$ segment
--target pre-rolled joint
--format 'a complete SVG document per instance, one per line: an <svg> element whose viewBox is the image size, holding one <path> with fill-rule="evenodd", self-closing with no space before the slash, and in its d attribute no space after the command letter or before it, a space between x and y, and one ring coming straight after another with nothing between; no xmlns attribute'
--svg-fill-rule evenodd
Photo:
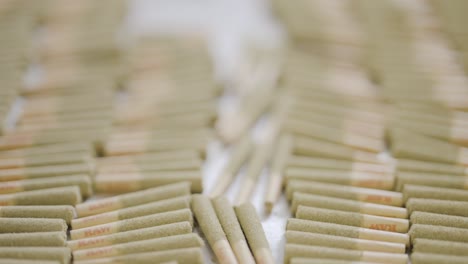
<svg viewBox="0 0 468 264"><path fill-rule="evenodd" d="M221 225L219 221L215 211L209 198L205 196L201 195L192 195L192 209L198 224L207 239L217 258L221 263L238 263Z"/></svg>
<svg viewBox="0 0 468 264"><path fill-rule="evenodd" d="M73 186L75 185L79 187L83 198L89 197L93 194L91 180L89 175L81 174L83 175L76 175L62 176L43 178L22 180L18 181L2 182L0 184L0 194L16 193L24 191L28 191L37 190L60 187L67 186Z"/></svg>
<svg viewBox="0 0 468 264"><path fill-rule="evenodd" d="M0 264L60 264L60 261L50 260L46 260L28 259L20 259L4 258L0 258Z"/></svg>
<svg viewBox="0 0 468 264"><path fill-rule="evenodd" d="M180 197L172 198L143 204L135 206L125 208L113 211L85 217L72 220L71 224L73 229L78 229L122 220L138 217L159 213L173 211L183 209L190 209L190 196L182 196Z"/></svg>
<svg viewBox="0 0 468 264"><path fill-rule="evenodd" d="M23 218L0 218L0 233L18 233L41 232L52 232L56 231L65 232L67 231L68 227L65 220L61 219Z"/></svg>
<svg viewBox="0 0 468 264"><path fill-rule="evenodd" d="M284 259L285 263L289 263L293 257L318 258L325 258L334 259L349 260L370 262L385 263L393 263L406 264L408 260L408 256L406 254L377 252L356 250L344 249L316 246L312 246L292 244L286 244L285 250L285 254Z"/></svg>
<svg viewBox="0 0 468 264"><path fill-rule="evenodd" d="M465 167L460 165L453 164L441 163L430 162L418 160L402 159L398 159L396 167L397 171L414 172L432 173L454 175L459 175L461 176L465 175Z"/></svg>
<svg viewBox="0 0 468 264"><path fill-rule="evenodd" d="M67 238L66 232L62 231L58 231L54 232L44 232L22 233L6 233L0 234L0 247L62 247L66 246L66 242Z"/></svg>
<svg viewBox="0 0 468 264"><path fill-rule="evenodd" d="M201 248L197 247L195 248L177 249L154 252L150 252L131 254L121 256L91 260L79 261L74 262L77 264L95 264L93 263L106 264L116 263L129 264L137 263L146 264L151 264L156 262L161 263L172 261L176 261L177 263L198 264L204 264L203 257Z"/></svg>
<svg viewBox="0 0 468 264"><path fill-rule="evenodd" d="M245 204L235 207L235 211L240 224L243 231L251 249L257 263L261 263L265 264L270 263L274 263L274 261L270 247L265 235L260 219L255 209L251 203L243 203Z"/></svg>
<svg viewBox="0 0 468 264"><path fill-rule="evenodd" d="M0 169L6 169L19 168L39 166L49 165L53 165L70 164L88 162L91 158L91 154L87 151L82 151L78 152L74 152L55 154L46 154L33 156L25 158L26 157L8 157L0 158Z"/></svg>
<svg viewBox="0 0 468 264"><path fill-rule="evenodd" d="M15 181L24 180L31 179L29 180L36 179L58 177L70 175L90 175L90 176L94 174L94 167L92 163L79 163L75 164L55 165L33 167L12 169L0 170L0 182Z"/></svg>
<svg viewBox="0 0 468 264"><path fill-rule="evenodd" d="M272 210L273 206L277 201L280 195L283 184L283 171L289 158L291 152L292 144L292 138L289 134L284 134L280 136L278 144L272 159L271 166L269 174L269 181L267 191L265 195L265 209L269 214Z"/></svg>
<svg viewBox="0 0 468 264"><path fill-rule="evenodd" d="M13 205L70 205L74 206L81 202L82 200L80 189L78 186L68 186L66 187L62 187L46 189L22 192L18 193L0 195L0 205L10 206Z"/></svg>
<svg viewBox="0 0 468 264"><path fill-rule="evenodd" d="M187 149L183 150L179 150L169 151L150 153L146 153L138 155L111 156L110 156L97 159L97 167L106 166L110 166L113 164L130 164L151 163L155 162L160 163L167 161L182 160L197 160L200 158L198 152L194 150Z"/></svg>
<svg viewBox="0 0 468 264"><path fill-rule="evenodd" d="M69 248L65 247L0 247L0 258L26 259L37 260L50 260L57 261L62 264L66 264L70 263L71 257L71 252Z"/></svg>
<svg viewBox="0 0 468 264"><path fill-rule="evenodd" d="M298 231L292 231L288 230L285 235L286 239L286 243L291 244L310 245L357 250L372 251L394 253L405 253L405 245L400 243L395 243L369 240L354 238L323 234L314 233Z"/></svg>
<svg viewBox="0 0 468 264"><path fill-rule="evenodd" d="M331 259L319 258L296 257L295 257L292 257L289 263L292 264L378 264L374 262L355 261L351 260Z"/></svg>
<svg viewBox="0 0 468 264"><path fill-rule="evenodd" d="M413 243L413 248L412 252L421 252L426 253L441 254L459 256L468 256L468 245L467 243L447 241L428 239L416 238Z"/></svg>
<svg viewBox="0 0 468 264"><path fill-rule="evenodd" d="M25 148L18 149L5 151L0 151L0 157L25 157L41 155L45 153L50 154L54 154L74 152L84 152L93 153L93 149L90 143L86 142L65 142L63 143L50 144L41 146Z"/></svg>
<svg viewBox="0 0 468 264"><path fill-rule="evenodd" d="M96 259L136 253L151 252L162 251L166 250L199 247L203 247L203 240L196 234L191 233L185 234L144 240L125 243L121 244L113 245L90 249L78 250L73 252L74 260Z"/></svg>
<svg viewBox="0 0 468 264"><path fill-rule="evenodd" d="M245 202L249 201L259 177L263 169L266 164L270 159L272 150L272 145L268 143L269 144L259 144L255 145L255 147L251 158L250 158L245 170L245 176L242 180L241 187L238 192L236 198L236 204L241 204Z"/></svg>
<svg viewBox="0 0 468 264"><path fill-rule="evenodd" d="M162 200L182 196L190 195L190 182L182 182L158 187L157 187L135 192L89 202L76 205L76 210L79 217L94 215L115 210L129 207Z"/></svg>
<svg viewBox="0 0 468 264"><path fill-rule="evenodd" d="M339 159L359 161L373 163L381 163L377 157L375 153L364 151L360 151L348 146L341 144L320 140L309 137L300 136L296 135L293 142L293 153L296 154L306 156L318 156L328 158L334 158Z"/></svg>
<svg viewBox="0 0 468 264"><path fill-rule="evenodd" d="M444 175L444 177L440 177L440 175L434 174L422 173L418 173L398 172L396 182L396 190L401 191L406 184L427 186L447 188L460 189L464 190L468 189L468 177L461 176L455 175L456 176L448 175Z"/></svg>
<svg viewBox="0 0 468 264"><path fill-rule="evenodd" d="M410 258L412 264L438 264L442 263L459 264L465 264L466 262L466 256L456 256L445 254L436 254L430 253L414 252L416 253L412 253Z"/></svg>
<svg viewBox="0 0 468 264"><path fill-rule="evenodd" d="M212 203L222 227L237 259L241 263L256 263L253 257L236 216L235 212L232 206L225 196L221 196L212 200Z"/></svg>
<svg viewBox="0 0 468 264"><path fill-rule="evenodd" d="M201 193L203 190L203 183L201 170L189 170L187 171L181 170L179 171L151 171L137 172L115 173L110 173L106 175L101 174L97 175L94 182L96 191L104 193L116 193L114 194L133 192L142 190L153 187L157 187L182 182L191 182L191 191L195 193Z"/></svg>
<svg viewBox="0 0 468 264"><path fill-rule="evenodd" d="M392 173L392 169L389 165L372 163L360 162L353 161L349 160L339 160L327 158L311 157L306 156L292 155L287 161L287 168L299 168L322 169L337 169L347 171L356 171L372 173L387 175Z"/></svg>
<svg viewBox="0 0 468 264"><path fill-rule="evenodd" d="M386 231L392 232L405 233L408 231L409 225L409 221L405 219L394 218L377 216L357 213L332 210L303 206L299 206L296 215L297 218L302 219L316 221L346 225Z"/></svg>
<svg viewBox="0 0 468 264"><path fill-rule="evenodd" d="M295 192L327 196L370 203L382 204L386 205L399 206L403 206L403 195L399 192L373 189L371 188L355 187L330 183L312 181L296 180L290 180L287 182L286 195L289 201L292 199Z"/></svg>
<svg viewBox="0 0 468 264"><path fill-rule="evenodd" d="M408 248L409 244L409 235L405 234L371 229L357 227L348 225L344 225L331 223L307 220L299 219L295 218L291 218L287 220L286 230L297 231L321 234L325 234L337 236L370 240L396 243L405 244Z"/></svg>
<svg viewBox="0 0 468 264"><path fill-rule="evenodd" d="M408 214L405 208L369 203L338 198L324 196L320 195L306 194L298 192L294 192L293 196L291 209L294 214L297 209L297 207L301 205L320 208L338 210L351 212L355 212L372 215L389 217L400 218L407 218Z"/></svg>
<svg viewBox="0 0 468 264"><path fill-rule="evenodd" d="M419 224L413 224L409 231L410 238L412 243L414 243L414 240L419 238L439 240L448 241L468 243L468 229L451 227L438 226Z"/></svg>
<svg viewBox="0 0 468 264"><path fill-rule="evenodd" d="M408 130L400 128L392 128L390 133L392 141L391 151L394 157L399 158L413 159L433 162L437 162L455 164L464 164L465 161L460 159L459 154L464 149L451 143L420 134L412 132ZM436 150L432 154L425 150L429 149Z"/></svg>
<svg viewBox="0 0 468 264"><path fill-rule="evenodd" d="M416 198L412 198L407 201L406 206L410 214L415 211L419 211L433 213L458 216L468 217L468 201L464 202L465 201L452 201L446 200L428 199Z"/></svg>
<svg viewBox="0 0 468 264"><path fill-rule="evenodd" d="M402 191L405 202L412 198L418 198L431 199L444 200L463 201L468 202L468 190L464 190L449 188L439 187L425 186L419 185L405 184Z"/></svg>
<svg viewBox="0 0 468 264"><path fill-rule="evenodd" d="M439 226L462 228L468 229L468 217L456 216L441 214L429 213L425 212L413 211L410 217L411 224L419 224Z"/></svg>
<svg viewBox="0 0 468 264"><path fill-rule="evenodd" d="M378 176L368 173L333 170L314 169L293 168L289 169L286 169L285 174L286 181L297 180L319 182L352 186L378 189L383 190L389 190L393 189L394 183L394 177Z"/></svg>
<svg viewBox="0 0 468 264"><path fill-rule="evenodd" d="M251 139L249 133L240 139L235 145L233 152L228 162L223 169L214 185L213 190L210 190L210 197L215 198L213 197L221 196L232 182L233 178L237 173L250 155L253 149L253 143Z"/></svg>
<svg viewBox="0 0 468 264"><path fill-rule="evenodd" d="M75 216L75 211L72 206L64 205L58 205L54 206L10 206L0 207L0 218L54 218L61 219L65 220L67 224L70 224L72 220Z"/></svg>

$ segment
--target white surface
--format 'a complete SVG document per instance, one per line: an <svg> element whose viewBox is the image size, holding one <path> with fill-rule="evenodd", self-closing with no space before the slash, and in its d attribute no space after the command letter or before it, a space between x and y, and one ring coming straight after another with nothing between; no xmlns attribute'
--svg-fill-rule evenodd
<svg viewBox="0 0 468 264"><path fill-rule="evenodd" d="M275 46L279 43L281 36L279 26L269 12L269 2L265 0L200 0L196 1L190 0L132 0L126 25L129 32L140 34L201 34L207 37L218 71L222 78L228 78L235 74L245 53L244 48L251 43L257 43L263 46Z"/></svg>
<svg viewBox="0 0 468 264"><path fill-rule="evenodd" d="M201 34L207 37L214 60L219 78L228 82L233 80L241 70L240 68L245 59L247 46L253 45L273 47L281 43L281 30L269 13L267 1L257 0L153 0L133 0L126 24L128 31L138 34ZM286 200L283 196L275 206L271 215L264 215L263 199L268 175L266 170L264 170L258 183L252 201L262 219L263 226L277 263L282 263L284 243L283 235L285 228L286 220L290 215ZM229 154L220 144L214 143L209 147L208 161L204 169L204 181L206 190L211 190L213 182ZM243 176L242 171L228 191L227 196L232 201L239 187L240 180ZM235 98L229 97L224 97L220 106L227 108L235 102ZM214 259L211 253L207 249L206 263L214 263Z"/></svg>

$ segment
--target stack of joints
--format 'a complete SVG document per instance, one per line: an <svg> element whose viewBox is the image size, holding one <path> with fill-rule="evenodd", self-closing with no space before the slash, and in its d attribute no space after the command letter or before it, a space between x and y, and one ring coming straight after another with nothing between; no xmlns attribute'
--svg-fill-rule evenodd
<svg viewBox="0 0 468 264"><path fill-rule="evenodd" d="M102 148L103 140L110 127L114 100L114 92L123 76L123 70L119 48L114 39L125 10L125 1L105 1L98 3L91 1L86 1L79 5L73 5L67 1L66 2L51 0L41 6L37 13L37 46L33 49L35 70L42 73L39 78L33 78L25 84L20 93L25 97L25 102L13 133L4 136L0 145L1 150L42 146L59 143L81 142L92 145L97 149ZM106 12L99 12L103 7ZM64 152L72 152L63 148ZM34 76L33 70L30 75Z"/></svg>
<svg viewBox="0 0 468 264"><path fill-rule="evenodd" d="M191 194L203 192L202 169L207 145L213 136L212 130L217 114L217 98L221 89L215 82L210 58L205 50L205 43L196 38L172 38L140 39L125 49L117 40L127 7L127 1L65 1L49 0L39 5L18 1L6 1L0 5L1 32L5 38L1 45L9 52L3 56L0 72L4 88L0 93L0 263L42 263L46 264L91 263L203 263L202 249L204 242L193 230L194 223L191 206ZM13 115L15 123L13 128L3 126L5 119ZM11 115L14 102L22 107L19 114Z"/></svg>
<svg viewBox="0 0 468 264"><path fill-rule="evenodd" d="M98 159L95 185L97 192L110 193L121 193L183 181L190 181L193 192L203 192L201 165L206 157L206 146L213 137L212 127L216 119L217 111L216 100L219 94L219 87L215 82L212 68L205 43L199 39L183 38L144 38L131 46L125 57L129 69L127 86L124 90L125 95L115 112L113 129L104 145L104 152L106 157Z"/></svg>
<svg viewBox="0 0 468 264"><path fill-rule="evenodd" d="M286 185L286 199L291 202L291 210L294 217L289 219L286 226L286 243L283 263L407 263L408 257L405 253L410 244L408 233L409 225L407 210L403 207L403 194L393 191L395 179L393 164L380 153L385 152L385 107L376 86L367 76L367 69L359 63L365 43L362 30L357 20L351 13L350 1L318 1L300 1L293 4L286 1L275 1L275 9L284 22L291 36L291 43L285 59L285 68L282 79L286 101L289 105L282 127L283 134L279 144L281 148L275 154L269 187L276 190L268 203L274 204L279 195L282 185ZM313 24L321 26L315 27L304 21L311 17L316 20Z"/></svg>
<svg viewBox="0 0 468 264"><path fill-rule="evenodd" d="M271 166L268 190L265 199L266 211L271 211L278 199L284 184L288 189L291 198L295 188L301 188L300 192L306 192L306 186L312 186L307 191L311 194L356 200L365 203L375 203L402 207L400 194L392 193L395 181L394 166L389 158L382 154L386 150L385 139L386 126L385 106L375 84L368 77L367 70L361 63L365 38L363 30L352 13L350 4L357 1L300 1L294 4L282 0L274 1L274 10L284 23L290 37L288 48L284 53L283 72L279 84L281 97L272 109L281 109L281 114L276 114L281 132ZM335 190L330 192L313 187L316 185ZM314 26L304 22L310 18L314 19Z"/></svg>
<svg viewBox="0 0 468 264"><path fill-rule="evenodd" d="M207 53L201 51L205 45L197 39L144 38L131 45L123 58L128 66L127 84L118 97L119 103L114 112L112 126L103 144L103 156L95 159L94 191L99 194L110 194L115 196L84 202L76 206L78 218L72 219L69 245L75 263L164 263L172 261L179 263L204 263L202 248L205 244L199 235L193 232L194 222L192 212L192 193L203 192L202 166L206 157L206 147L212 136L211 127L216 119L216 98L220 89L215 82Z"/></svg>
<svg viewBox="0 0 468 264"><path fill-rule="evenodd" d="M74 206L93 195L94 158L102 143L103 137L110 128L114 89L117 87L121 69L119 52L113 37L116 33L125 8L125 1L95 3L89 0L75 6L69 1L64 2L51 0L36 8L31 17L35 23L31 31L31 42L36 44L31 51L31 71L27 77L37 75L38 68L42 74L40 78L26 79L19 92L25 101L16 123L15 129L8 131L0 139L0 204L11 206L53 206L67 205ZM106 5L106 12L97 12Z"/></svg>
<svg viewBox="0 0 468 264"><path fill-rule="evenodd" d="M203 263L201 249L204 244L201 238L196 234L192 233L193 227L193 217L191 207L191 182L184 181L160 186L86 202L77 205L76 210L78 217L71 221L70 241L66 244L72 251L74 263L126 263L134 258L143 263L152 263L152 258L160 256L161 260L170 260L183 261L190 258L189 263Z"/></svg>
<svg viewBox="0 0 468 264"><path fill-rule="evenodd" d="M448 4L420 1L414 4L398 5L390 1L377 3L369 1L358 9L370 36L371 44L376 47L369 56L375 59L369 62L369 67L380 84L385 99L392 104L388 118L390 152L395 159L396 177L396 190L403 193L403 201L408 211L411 227L409 231L412 246L411 255L411 263L442 263L461 263L466 262L466 254L459 250L467 245L465 225L468 216L466 212L467 178L466 174L467 156L465 132L468 126L465 112L468 106L468 93L466 89L468 82L456 51L452 49L450 41L445 38L442 25L447 21L445 15L435 16L430 14L444 13L462 3L458 1L448 9ZM400 23L389 23L384 17L391 19ZM367 11L371 8L379 11L372 14ZM428 27L437 27L437 31L428 31ZM462 54L461 63L467 61Z"/></svg>
<svg viewBox="0 0 468 264"><path fill-rule="evenodd" d="M102 135L109 126L113 101L112 90L116 84L116 69L118 53L104 54L115 45L105 33L113 35L124 10L124 1L95 3L89 0L73 6L71 2L50 0L39 5L18 1L8 1L1 4L2 31L8 40L1 43L10 54L4 57L1 70L3 86L0 104L0 120L4 121L5 114L3 110L13 102L25 101L14 129L5 130L0 140L0 263L71 263L71 250L67 245L67 229L76 214L74 206L93 195L92 179L95 153ZM99 38L86 36L88 26L93 24L94 36L100 35L108 40L105 46ZM40 67L43 73L41 79L24 79ZM106 4L105 12L95 12ZM85 43L90 46L79 46Z"/></svg>
<svg viewBox="0 0 468 264"><path fill-rule="evenodd" d="M460 61L466 64L465 45L462 10L466 3L440 3L436 1L415 1L411 2L354 0L346 1L301 1L293 3L277 0L274 4L275 11L283 21L290 35L291 48L286 53L285 68L282 80L286 91L283 101L289 105L279 145L283 151L274 154L269 187L276 186L269 201L270 209L281 192L281 182L286 184L286 197L291 203L293 218L289 219L286 229L285 263L350 263L355 261L378 263L406 263L410 251L412 263L463 263L467 261L464 250L466 246L467 190L467 130L468 82ZM452 50L451 43L444 36L444 28L454 40L458 51ZM375 154L387 150L392 157L385 160Z"/></svg>

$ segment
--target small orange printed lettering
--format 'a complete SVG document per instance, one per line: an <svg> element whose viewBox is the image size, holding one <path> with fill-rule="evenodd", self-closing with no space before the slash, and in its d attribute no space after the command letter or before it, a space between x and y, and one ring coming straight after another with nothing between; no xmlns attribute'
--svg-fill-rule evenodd
<svg viewBox="0 0 468 264"><path fill-rule="evenodd" d="M368 195L365 200L368 201L380 201L382 200L382 196L378 195Z"/></svg>
<svg viewBox="0 0 468 264"><path fill-rule="evenodd" d="M111 252L112 250L112 249L108 247L109 248L103 248L90 251L86 253L86 256L91 257L99 256L101 255L105 255Z"/></svg>
<svg viewBox="0 0 468 264"><path fill-rule="evenodd" d="M97 238L95 239L89 239L83 240L78 242L78 246L79 248L84 247L90 246L92 245L99 244L105 240L101 238Z"/></svg>
<svg viewBox="0 0 468 264"><path fill-rule="evenodd" d="M95 204L90 205L89 208L90 211L99 210L103 208L105 208L109 206L112 206L114 203L114 201L110 200L109 201L99 202Z"/></svg>
<svg viewBox="0 0 468 264"><path fill-rule="evenodd" d="M396 232L396 225L394 224L372 224L369 228L371 229L387 231L394 232Z"/></svg>
<svg viewBox="0 0 468 264"><path fill-rule="evenodd" d="M110 227L101 227L99 228L93 229L85 231L85 237L95 236L104 234L109 233L110 229Z"/></svg>

